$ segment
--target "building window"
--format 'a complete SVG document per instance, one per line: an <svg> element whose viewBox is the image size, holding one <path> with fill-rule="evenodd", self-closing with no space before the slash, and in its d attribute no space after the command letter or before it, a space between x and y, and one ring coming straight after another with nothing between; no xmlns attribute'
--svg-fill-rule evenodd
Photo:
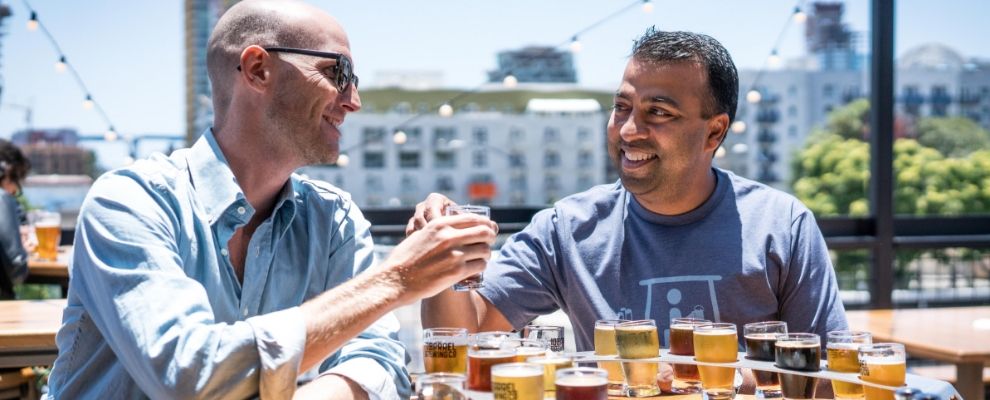
<svg viewBox="0 0 990 400"><path fill-rule="evenodd" d="M589 151L583 150L578 153L578 167L583 168L590 167L592 164L592 153Z"/></svg>
<svg viewBox="0 0 990 400"><path fill-rule="evenodd" d="M483 168L487 167L487 154L482 150L477 150L473 152L472 159L472 163L474 167L479 168Z"/></svg>
<svg viewBox="0 0 990 400"><path fill-rule="evenodd" d="M584 173L579 175L577 184L578 186L577 190L584 190L593 186L592 177L588 174Z"/></svg>
<svg viewBox="0 0 990 400"><path fill-rule="evenodd" d="M517 152L513 152L508 155L510 166L513 167L525 167L525 155L521 153Z"/></svg>
<svg viewBox="0 0 990 400"><path fill-rule="evenodd" d="M513 175L510 179L510 186L512 190L517 191L525 191L527 188L527 180L525 174L519 174Z"/></svg>
<svg viewBox="0 0 990 400"><path fill-rule="evenodd" d="M365 168L376 169L385 167L385 158L383 152L373 152L365 151L363 158L363 167Z"/></svg>
<svg viewBox="0 0 990 400"><path fill-rule="evenodd" d="M551 150L547 150L544 155L544 168L552 168L560 166L560 158L559 154L555 151Z"/></svg>
<svg viewBox="0 0 990 400"><path fill-rule="evenodd" d="M544 178L544 189L549 192L552 191L556 191L560 190L560 184L559 177L554 174L547 174Z"/></svg>
<svg viewBox="0 0 990 400"><path fill-rule="evenodd" d="M446 148L456 137L456 129L452 127L436 127L434 130L434 135L433 146L441 148Z"/></svg>
<svg viewBox="0 0 990 400"><path fill-rule="evenodd" d="M422 129L419 127L411 127L402 130L405 132L407 138L405 144L420 144L422 141Z"/></svg>
<svg viewBox="0 0 990 400"><path fill-rule="evenodd" d="M436 190L439 192L450 192L454 190L454 185L452 177L448 176L438 176L436 183Z"/></svg>
<svg viewBox="0 0 990 400"><path fill-rule="evenodd" d="M543 138L545 143L551 143L559 141L559 129L552 127L545 128Z"/></svg>
<svg viewBox="0 0 990 400"><path fill-rule="evenodd" d="M798 113L797 107L793 105L792 105L788 107L788 116L791 117L796 117Z"/></svg>
<svg viewBox="0 0 990 400"><path fill-rule="evenodd" d="M790 85L788 88L788 95L792 97L797 95L797 87L794 85Z"/></svg>
<svg viewBox="0 0 990 400"><path fill-rule="evenodd" d="M488 131L486 127L475 127L472 132L473 144L481 146L487 145L488 139Z"/></svg>
<svg viewBox="0 0 990 400"><path fill-rule="evenodd" d="M401 188L402 191L407 193L410 192L414 192L418 191L418 183L416 177L411 175L403 175L400 182Z"/></svg>
<svg viewBox="0 0 990 400"><path fill-rule="evenodd" d="M788 133L789 137L794 138L796 138L798 133L798 130L796 126L792 125L790 125L788 129Z"/></svg>
<svg viewBox="0 0 990 400"><path fill-rule="evenodd" d="M386 131L384 127L364 127L362 134L363 144L380 144L384 143L384 140Z"/></svg>
<svg viewBox="0 0 990 400"><path fill-rule="evenodd" d="M434 168L450 169L455 168L456 164L456 155L454 152L446 151L435 151L434 154Z"/></svg>
<svg viewBox="0 0 990 400"><path fill-rule="evenodd" d="M823 87L823 96L826 98L830 98L834 96L834 86L830 84L825 84Z"/></svg>
<svg viewBox="0 0 990 400"><path fill-rule="evenodd" d="M510 129L510 138L512 141L517 143L522 141L523 140L525 135L523 130L519 128L515 127L511 128Z"/></svg>
<svg viewBox="0 0 990 400"><path fill-rule="evenodd" d="M384 189L382 180L381 176L375 175L368 175L366 178L366 187L369 192L379 192Z"/></svg>
<svg viewBox="0 0 990 400"><path fill-rule="evenodd" d="M420 168L420 152L399 152L399 166L402 168Z"/></svg>
<svg viewBox="0 0 990 400"><path fill-rule="evenodd" d="M338 174L334 176L334 185L340 188L344 186L344 180L342 175Z"/></svg>
<svg viewBox="0 0 990 400"><path fill-rule="evenodd" d="M578 138L579 142L585 142L589 140L591 136L591 132L588 128L580 127L582 128L578 128Z"/></svg>

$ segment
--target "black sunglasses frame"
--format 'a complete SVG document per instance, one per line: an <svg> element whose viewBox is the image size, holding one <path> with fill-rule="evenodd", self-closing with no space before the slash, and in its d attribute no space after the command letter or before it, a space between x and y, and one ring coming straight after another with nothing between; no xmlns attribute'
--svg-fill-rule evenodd
<svg viewBox="0 0 990 400"><path fill-rule="evenodd" d="M287 47L263 47L263 49L269 52L278 52L305 55L331 59L335 60L337 64L333 67L333 82L338 91L343 93L353 84L355 88L358 86L359 78L353 71L353 63L348 57L340 53L330 52L325 52L313 50ZM240 71L241 67L238 65L236 70Z"/></svg>

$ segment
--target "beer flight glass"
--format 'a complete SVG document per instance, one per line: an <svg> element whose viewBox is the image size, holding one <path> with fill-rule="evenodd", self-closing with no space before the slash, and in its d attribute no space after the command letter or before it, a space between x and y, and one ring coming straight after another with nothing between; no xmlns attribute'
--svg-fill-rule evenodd
<svg viewBox="0 0 990 400"><path fill-rule="evenodd" d="M695 326L693 333L695 360L704 362L729 363L737 361L738 338L736 325L731 323L715 323L707 325ZM735 367L698 366L703 390L708 399L730 399L735 397L734 379L735 375Z"/></svg>
<svg viewBox="0 0 990 400"><path fill-rule="evenodd" d="M449 205L444 210L444 215L476 214L490 219L490 208L486 206L470 205ZM453 285L453 290L458 291L469 291L478 289L483 287L483 275L480 273L464 279Z"/></svg>
<svg viewBox="0 0 990 400"><path fill-rule="evenodd" d="M544 398L551 399L555 398L555 377L558 370L574 367L574 358L570 356L566 356L549 352L546 356L531 357L526 360L526 362L541 366L543 370L544 393Z"/></svg>
<svg viewBox="0 0 990 400"><path fill-rule="evenodd" d="M426 373L447 372L465 374L467 370L467 356L468 334L466 329L460 328L431 328L423 330L423 352L424 368Z"/></svg>
<svg viewBox="0 0 990 400"><path fill-rule="evenodd" d="M539 365L528 363L508 363L491 366L491 381L493 397L496 400L539 400L544 398L543 368Z"/></svg>
<svg viewBox="0 0 990 400"><path fill-rule="evenodd" d="M619 356L624 359L642 359L655 358L659 356L659 341L655 320L639 320L620 323L614 327L616 349ZM643 397L660 395L660 391L656 381L658 362L621 362L625 381L625 394L629 397Z"/></svg>
<svg viewBox="0 0 990 400"><path fill-rule="evenodd" d="M564 339L564 326L537 325L528 325L522 329L522 337L528 339L542 340L547 342L550 350L554 352L563 352L565 344Z"/></svg>
<svg viewBox="0 0 990 400"><path fill-rule="evenodd" d="M615 326L621 323L629 321L620 319L604 319L596 321L594 333L594 355L618 355L615 338ZM623 395L623 384L624 380L621 363L614 361L600 361L597 366L606 371L608 375L608 395L617 396Z"/></svg>
<svg viewBox="0 0 990 400"><path fill-rule="evenodd" d="M867 382L896 387L904 385L906 377L905 350L903 344L893 343L877 343L869 345L864 345L859 348L859 360L861 367L861 379ZM865 400L894 400L894 395L893 391L868 386L864 386Z"/></svg>
<svg viewBox="0 0 990 400"><path fill-rule="evenodd" d="M603 400L607 399L607 389L609 380L608 373L605 369L581 367L579 368L571 368L558 370L555 377L556 397L557 400Z"/></svg>
<svg viewBox="0 0 990 400"><path fill-rule="evenodd" d="M775 346L777 335L787 333L787 323L782 321L764 321L744 325L743 333L746 346L747 358L762 361L775 361ZM757 391L757 396L764 398L778 398L782 396L778 373L753 369L753 374L756 381Z"/></svg>
<svg viewBox="0 0 990 400"><path fill-rule="evenodd" d="M807 333L790 333L778 335L775 344L775 365L780 368L798 371L816 372L820 370L821 354L820 338L817 334ZM783 397L787 399L814 399L815 391L818 379L813 377L791 374L781 373L779 378Z"/></svg>
<svg viewBox="0 0 990 400"><path fill-rule="evenodd" d="M420 376L416 383L417 390L416 395L418 400L468 400L467 396L464 394L466 378L464 374L440 372L442 373L430 373Z"/></svg>
<svg viewBox="0 0 990 400"><path fill-rule="evenodd" d="M693 333L696 326L701 326L713 324L708 320L692 318L672 318L670 328L670 354L685 356L695 356ZM683 364L673 364L673 370L674 378L672 384L672 392L679 394L686 394L697 393L701 391L699 371L697 365Z"/></svg>
<svg viewBox="0 0 990 400"><path fill-rule="evenodd" d="M833 331L827 333L827 342L826 346L827 356L827 363L829 371L852 373L860 373L859 352L859 346L872 343L872 336L869 332L853 331ZM834 380L832 384L835 400L843 400L864 399L864 393L862 385Z"/></svg>

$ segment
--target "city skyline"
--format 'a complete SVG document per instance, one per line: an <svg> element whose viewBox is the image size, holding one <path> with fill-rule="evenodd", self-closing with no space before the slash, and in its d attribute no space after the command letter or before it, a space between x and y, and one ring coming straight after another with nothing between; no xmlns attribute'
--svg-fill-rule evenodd
<svg viewBox="0 0 990 400"><path fill-rule="evenodd" d="M387 13L377 13L366 7L316 0L315 4L335 14L349 32L358 72L368 88L374 86L375 73L390 70L442 71L444 87L471 88L485 81L486 72L495 68L497 52L533 45L554 45L568 42L571 35L630 2L559 2L525 3L518 1L479 4L469 11L450 1L430 2L430 12L423 12L421 4L398 3ZM122 134L168 133L181 134L185 129L182 2L141 3L109 1L92 4L57 4L46 0L31 3L114 123ZM607 90L618 84L631 41L652 24L661 29L686 29L709 33L726 44L741 69L760 69L794 5L766 0L741 6L733 4L680 5L672 9L668 3L654 1L652 14L635 7L580 36L584 49L574 56L579 85ZM55 73L56 53L38 31L26 31L27 13L22 2L11 2L13 17L7 19L0 70L5 80L0 115L0 138L25 127L23 110L5 105L18 104L32 107L34 128L74 128L87 135L108 129L98 114L81 106L85 96L68 74ZM984 9L990 12L990 5L970 0L944 5L905 3L898 8L898 57L911 47L930 42L942 42L960 51L965 57L988 57L990 46L971 33ZM804 55L804 25L791 24L777 51L783 59ZM846 2L845 20L853 30L865 34L869 9L863 2ZM927 17L935 12L952 16L940 24ZM415 21L408 15L426 15ZM140 34L121 34L124 29ZM739 26L739 19L752 22ZM559 18L561 11L569 18Z"/></svg>

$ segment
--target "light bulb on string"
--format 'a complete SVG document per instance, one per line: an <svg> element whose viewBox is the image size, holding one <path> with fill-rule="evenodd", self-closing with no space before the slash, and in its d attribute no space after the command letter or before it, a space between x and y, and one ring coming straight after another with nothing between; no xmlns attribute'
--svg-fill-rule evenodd
<svg viewBox="0 0 990 400"><path fill-rule="evenodd" d="M803 12L800 6L796 6L793 13L792 18L795 23L798 23L800 24L805 23L808 17L807 14Z"/></svg>
<svg viewBox="0 0 990 400"><path fill-rule="evenodd" d="M61 56L59 60L59 61L56 62L55 67L56 72L60 73L64 73L66 71L67 67L67 61L65 56Z"/></svg>
<svg viewBox="0 0 990 400"><path fill-rule="evenodd" d="M736 144L732 146L731 151L736 154L743 154L747 152L748 150L748 145L744 143L736 143Z"/></svg>
<svg viewBox="0 0 990 400"><path fill-rule="evenodd" d="M772 68L776 68L780 66L781 62L781 59L778 53L777 49L773 49L767 61L768 65Z"/></svg>
<svg viewBox="0 0 990 400"><path fill-rule="evenodd" d="M445 118L450 117L453 115L453 109L451 105L447 103L445 103L439 107L438 113L440 116Z"/></svg>
<svg viewBox="0 0 990 400"><path fill-rule="evenodd" d="M508 88L512 88L516 87L518 83L518 79L513 75L511 74L507 74L503 79L503 85Z"/></svg>
<svg viewBox="0 0 990 400"><path fill-rule="evenodd" d="M570 49L573 53L577 53L581 51L583 47L577 36L573 36L570 45Z"/></svg>
<svg viewBox="0 0 990 400"><path fill-rule="evenodd" d="M408 138L406 133L404 131L400 130L396 130L392 137L393 143L400 145L406 143Z"/></svg>
<svg viewBox="0 0 990 400"><path fill-rule="evenodd" d="M32 11L30 17L31 18L27 21L26 26L29 31L34 31L38 29L39 24L36 12Z"/></svg>
<svg viewBox="0 0 990 400"><path fill-rule="evenodd" d="M762 97L761 93L757 90L754 89L747 92L746 96L746 100L750 103L757 103L761 101Z"/></svg>
<svg viewBox="0 0 990 400"><path fill-rule="evenodd" d="M720 146L716 151L715 153L715 157L717 158L721 158L725 157L726 153L726 151L724 147Z"/></svg>
<svg viewBox="0 0 990 400"><path fill-rule="evenodd" d="M747 127L745 122L743 121L734 121L730 126L730 128L733 133L739 134L744 133Z"/></svg>
<svg viewBox="0 0 990 400"><path fill-rule="evenodd" d="M348 155L344 153L343 153L338 156L338 157L336 161L336 165L339 167L344 168L348 166L350 160Z"/></svg>
<svg viewBox="0 0 990 400"><path fill-rule="evenodd" d="M89 110L93 108L94 104L94 103L91 96L87 94L86 99L83 101L82 105L84 109Z"/></svg>
<svg viewBox="0 0 990 400"><path fill-rule="evenodd" d="M651 1L652 0L643 0L642 10L646 13L652 13L654 7Z"/></svg>
<svg viewBox="0 0 990 400"><path fill-rule="evenodd" d="M104 136L104 140L108 142L112 142L117 140L118 139L118 135L116 131L115 131L113 127L110 127L107 132L105 132Z"/></svg>

